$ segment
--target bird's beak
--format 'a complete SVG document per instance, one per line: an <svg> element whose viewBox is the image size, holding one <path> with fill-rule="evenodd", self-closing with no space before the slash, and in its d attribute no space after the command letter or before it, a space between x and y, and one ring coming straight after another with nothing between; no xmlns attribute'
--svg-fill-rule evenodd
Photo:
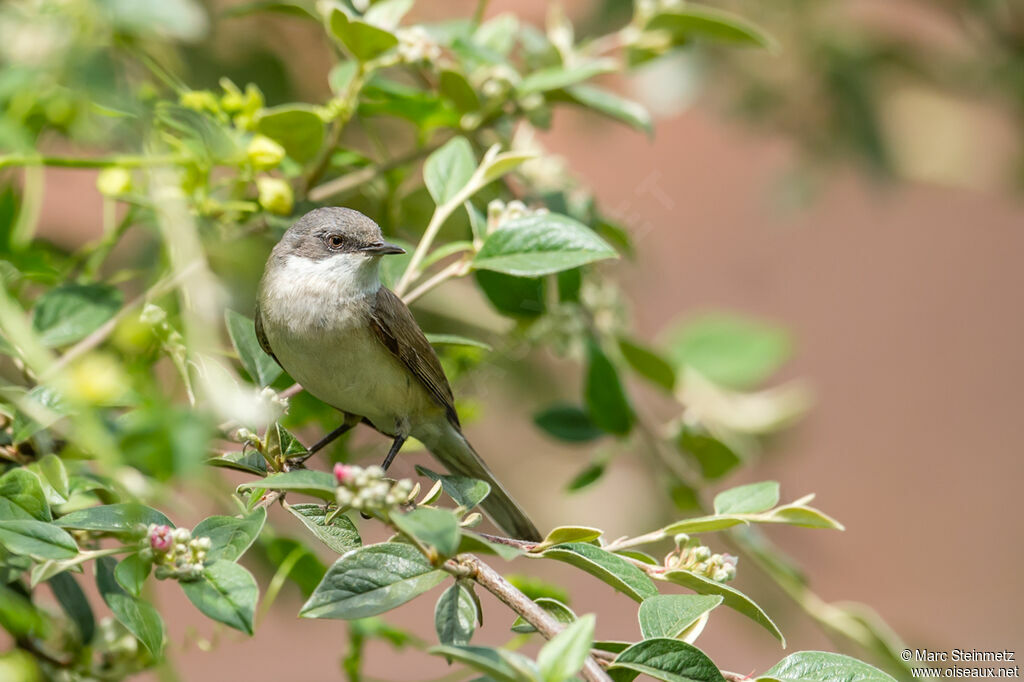
<svg viewBox="0 0 1024 682"><path fill-rule="evenodd" d="M404 254L406 251L397 245L386 242L381 242L364 247L360 250L364 253L375 255Z"/></svg>

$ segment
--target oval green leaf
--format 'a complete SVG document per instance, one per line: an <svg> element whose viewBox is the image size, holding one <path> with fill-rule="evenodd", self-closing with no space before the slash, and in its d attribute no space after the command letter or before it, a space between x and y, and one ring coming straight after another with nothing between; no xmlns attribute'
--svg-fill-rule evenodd
<svg viewBox="0 0 1024 682"><path fill-rule="evenodd" d="M657 589L647 575L637 567L618 556L596 546L583 543L572 543L554 546L544 551L541 556L571 564L594 576L635 600L639 602L657 594Z"/></svg>
<svg viewBox="0 0 1024 682"><path fill-rule="evenodd" d="M560 214L547 213L526 215L506 221L488 236L473 261L473 268L499 272L519 277L536 277L574 268L589 263L618 257L614 249L589 228L576 220Z"/></svg>
<svg viewBox="0 0 1024 682"><path fill-rule="evenodd" d="M183 590L190 601L207 617L250 635L253 635L253 620L259 592L255 579L244 567L230 561L219 560L207 565L199 579L181 583Z"/></svg>
<svg viewBox="0 0 1024 682"><path fill-rule="evenodd" d="M336 514L328 524L326 518L328 513L323 505L315 504L301 504L291 505L286 503L285 507L294 515L320 540L332 550L339 554L344 554L349 551L359 547L362 543L358 530L351 520L343 514Z"/></svg>
<svg viewBox="0 0 1024 682"><path fill-rule="evenodd" d="M721 604L724 599L719 595L689 595L668 594L654 596L644 600L641 604L638 615L641 631L644 639L659 638L668 638L675 639L704 614Z"/></svg>
<svg viewBox="0 0 1024 682"><path fill-rule="evenodd" d="M434 569L417 549L409 545L397 543L382 543L353 550L336 561L301 610L300 616L310 618L337 618L349 620L378 615L405 603L442 582L448 574L443 571Z"/></svg>
<svg viewBox="0 0 1024 682"><path fill-rule="evenodd" d="M688 588L699 594L706 595L718 595L722 597L725 605L741 613L764 627L785 646L785 639L780 630L760 606L740 591L685 570L671 570L662 574L665 580Z"/></svg>
<svg viewBox="0 0 1024 682"><path fill-rule="evenodd" d="M718 668L705 654L695 647L679 640L666 638L646 639L629 647L620 653L612 664L610 670L627 670L633 673L644 674L665 682L724 682L724 678ZM636 676L630 675L615 678L629 680Z"/></svg>

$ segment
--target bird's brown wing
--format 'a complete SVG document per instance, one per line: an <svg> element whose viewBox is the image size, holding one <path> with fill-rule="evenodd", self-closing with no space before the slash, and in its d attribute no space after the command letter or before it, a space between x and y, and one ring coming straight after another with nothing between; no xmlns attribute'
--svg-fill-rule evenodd
<svg viewBox="0 0 1024 682"><path fill-rule="evenodd" d="M257 305L254 317L255 331L258 342L263 351L272 358L273 358L278 365L281 366L280 362L276 357L271 347L264 331L259 307Z"/></svg>
<svg viewBox="0 0 1024 682"><path fill-rule="evenodd" d="M456 428L460 428L458 417L454 407L454 399L451 389L436 353L420 328L408 307L387 287L381 286L377 293L371 312L371 327L381 342L416 378L439 406L444 408L447 418Z"/></svg>

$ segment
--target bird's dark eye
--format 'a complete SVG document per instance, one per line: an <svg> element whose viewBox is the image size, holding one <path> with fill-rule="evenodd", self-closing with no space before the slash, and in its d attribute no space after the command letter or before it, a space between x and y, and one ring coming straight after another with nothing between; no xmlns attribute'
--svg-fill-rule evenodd
<svg viewBox="0 0 1024 682"><path fill-rule="evenodd" d="M339 249L344 245L344 240L342 236L337 234L331 234L326 236L325 240L328 247L332 249Z"/></svg>

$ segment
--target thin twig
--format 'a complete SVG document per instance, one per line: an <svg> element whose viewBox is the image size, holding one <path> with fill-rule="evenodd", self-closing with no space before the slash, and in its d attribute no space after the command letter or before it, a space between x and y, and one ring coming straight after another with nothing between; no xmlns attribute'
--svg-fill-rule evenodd
<svg viewBox="0 0 1024 682"><path fill-rule="evenodd" d="M328 181L310 189L308 193L309 200L318 203L355 188L377 177L428 155L439 148L440 144L433 144L412 151L404 155L383 163L367 166Z"/></svg>
<svg viewBox="0 0 1024 682"><path fill-rule="evenodd" d="M499 599L535 628L545 639L550 639L560 633L564 626L537 604L514 586L488 565L472 555L463 555L460 559L462 564L468 566L472 571L471 576L475 582ZM599 664L596 659L588 655L580 674L586 682L611 682L611 679Z"/></svg>
<svg viewBox="0 0 1024 682"><path fill-rule="evenodd" d="M407 304L411 303L446 281L453 278L463 276L469 272L469 262L461 259L450 264L428 279L409 293L402 297L403 301Z"/></svg>

